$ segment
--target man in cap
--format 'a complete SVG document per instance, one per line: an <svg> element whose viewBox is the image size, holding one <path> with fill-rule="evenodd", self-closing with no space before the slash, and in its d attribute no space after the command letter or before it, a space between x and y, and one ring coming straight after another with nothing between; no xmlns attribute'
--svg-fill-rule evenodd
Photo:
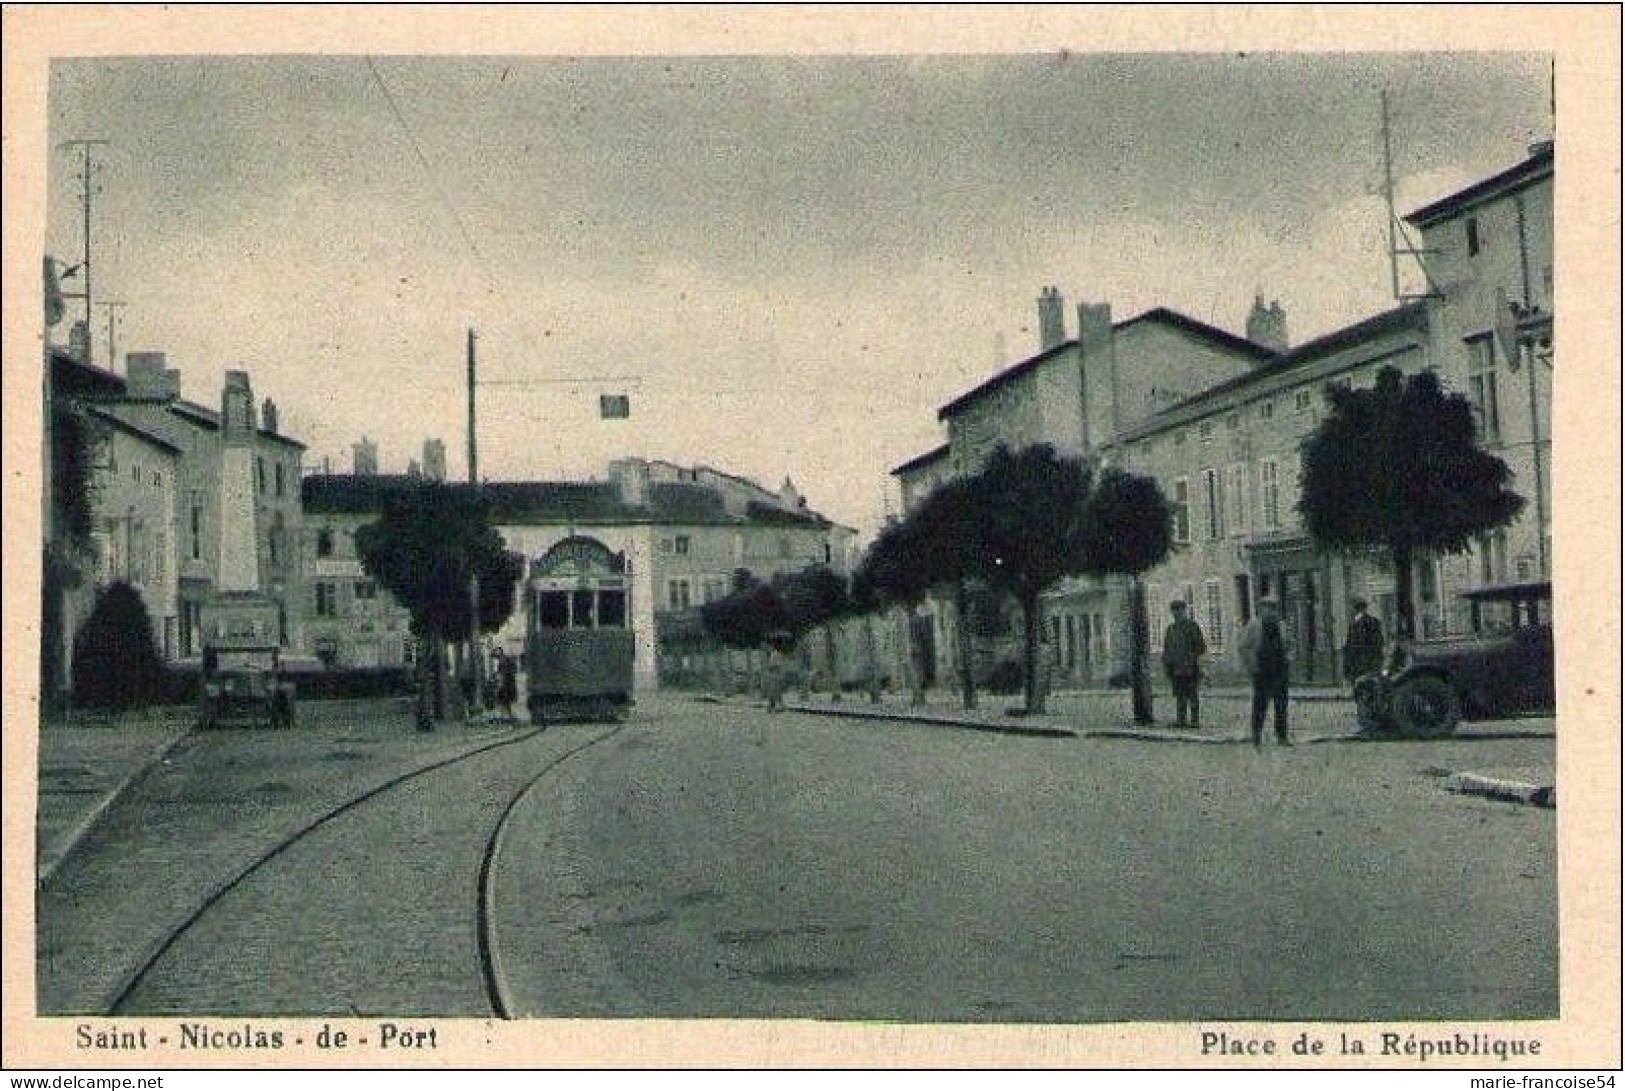
<svg viewBox="0 0 1625 1091"><path fill-rule="evenodd" d="M1207 649L1200 626L1188 615L1188 606L1184 601L1176 600L1169 605L1173 619L1165 631L1163 643L1163 666L1176 700L1176 727L1199 727L1199 686L1201 675L1200 662Z"/></svg>

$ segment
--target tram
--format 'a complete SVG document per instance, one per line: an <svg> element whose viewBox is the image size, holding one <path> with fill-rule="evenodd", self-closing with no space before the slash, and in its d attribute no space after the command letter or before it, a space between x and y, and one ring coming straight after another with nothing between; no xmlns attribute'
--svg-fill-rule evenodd
<svg viewBox="0 0 1625 1091"><path fill-rule="evenodd" d="M573 536L558 543L532 564L525 586L527 704L531 722L540 726L568 720L614 720L623 718L633 703L634 632L630 623L630 590L625 557L592 538Z"/></svg>

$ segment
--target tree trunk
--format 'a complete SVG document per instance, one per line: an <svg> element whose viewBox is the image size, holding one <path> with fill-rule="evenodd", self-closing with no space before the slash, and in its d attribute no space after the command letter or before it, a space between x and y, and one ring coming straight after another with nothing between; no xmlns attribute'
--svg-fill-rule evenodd
<svg viewBox="0 0 1625 1091"><path fill-rule="evenodd" d="M910 693L910 705L919 706L925 703L924 678L921 662L921 653L916 637L916 605L911 603L906 608L906 616L907 642L906 666Z"/></svg>
<svg viewBox="0 0 1625 1091"><path fill-rule="evenodd" d="M974 673L969 612L969 591L967 581L959 578L955 583L955 593L957 656L964 708L971 710L977 708L977 696Z"/></svg>
<svg viewBox="0 0 1625 1091"><path fill-rule="evenodd" d="M825 668L828 673L829 688L832 701L839 701L841 697L841 679L837 661L836 643L834 631L835 621L831 620L825 623L823 631L825 654Z"/></svg>
<svg viewBox="0 0 1625 1091"><path fill-rule="evenodd" d="M1024 595L1018 596L1023 618L1023 647L1025 664L1024 693L1025 712L1030 715L1044 712L1044 696L1039 678L1038 643L1039 609L1036 595Z"/></svg>
<svg viewBox="0 0 1625 1091"><path fill-rule="evenodd" d="M1412 590L1413 551L1410 543L1394 543L1391 548L1396 590L1396 631L1398 640L1407 642L1414 639L1416 632L1414 606Z"/></svg>
<svg viewBox="0 0 1625 1091"><path fill-rule="evenodd" d="M1138 578L1131 579L1129 600L1130 642L1130 679L1133 721L1137 724L1146 725L1154 723L1152 696L1146 667L1148 624L1145 614L1144 589Z"/></svg>
<svg viewBox="0 0 1625 1091"><path fill-rule="evenodd" d="M880 701L880 687L873 614L865 614L865 635L867 687L870 703L877 705Z"/></svg>

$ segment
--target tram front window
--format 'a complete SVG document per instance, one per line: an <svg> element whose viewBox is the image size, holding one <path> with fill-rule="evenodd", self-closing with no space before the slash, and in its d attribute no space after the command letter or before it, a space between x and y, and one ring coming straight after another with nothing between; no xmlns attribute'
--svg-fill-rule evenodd
<svg viewBox="0 0 1625 1091"><path fill-rule="evenodd" d="M603 590L598 593L598 623L600 627L623 628L626 623L626 607L625 592L621 590Z"/></svg>
<svg viewBox="0 0 1625 1091"><path fill-rule="evenodd" d="M594 628L593 609L594 593L590 590L577 590L571 596L572 600L571 607L572 611L571 624L573 628Z"/></svg>
<svg viewBox="0 0 1625 1091"><path fill-rule="evenodd" d="M569 623L569 606L567 593L560 591L546 591L538 593L538 624L541 629L566 629Z"/></svg>

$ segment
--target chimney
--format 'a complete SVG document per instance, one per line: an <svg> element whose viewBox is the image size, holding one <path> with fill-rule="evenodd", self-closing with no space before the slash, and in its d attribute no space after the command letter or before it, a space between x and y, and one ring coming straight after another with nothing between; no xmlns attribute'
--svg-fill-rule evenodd
<svg viewBox="0 0 1625 1091"><path fill-rule="evenodd" d="M642 507L647 506L650 476L650 467L646 461L636 458L627 458L612 461L609 466L609 478L616 484L621 502L630 507Z"/></svg>
<svg viewBox="0 0 1625 1091"><path fill-rule="evenodd" d="M1266 307L1262 295L1257 295L1246 322L1246 336L1248 340L1279 353L1285 353L1289 346L1284 309L1274 300Z"/></svg>
<svg viewBox="0 0 1625 1091"><path fill-rule="evenodd" d="M261 429L272 434L279 434L279 425L277 407L273 400L267 397L263 401L261 415Z"/></svg>
<svg viewBox="0 0 1625 1091"><path fill-rule="evenodd" d="M1042 290L1038 299L1039 315L1040 351L1048 351L1066 340L1062 297L1057 286L1047 286Z"/></svg>
<svg viewBox="0 0 1625 1091"><path fill-rule="evenodd" d="M423 476L422 468L417 459L409 459L407 470L407 476L414 478Z"/></svg>
<svg viewBox="0 0 1625 1091"><path fill-rule="evenodd" d="M166 355L161 352L128 352L126 358L127 394L133 398L170 400L179 397L180 376L178 370L166 369Z"/></svg>
<svg viewBox="0 0 1625 1091"><path fill-rule="evenodd" d="M353 473L357 476L372 476L378 473L377 446L375 442L364 436L360 442L352 445L353 457Z"/></svg>
<svg viewBox="0 0 1625 1091"><path fill-rule="evenodd" d="M425 441L423 446L422 469L423 474L430 479L437 481L446 481L445 445L441 439L430 439Z"/></svg>

